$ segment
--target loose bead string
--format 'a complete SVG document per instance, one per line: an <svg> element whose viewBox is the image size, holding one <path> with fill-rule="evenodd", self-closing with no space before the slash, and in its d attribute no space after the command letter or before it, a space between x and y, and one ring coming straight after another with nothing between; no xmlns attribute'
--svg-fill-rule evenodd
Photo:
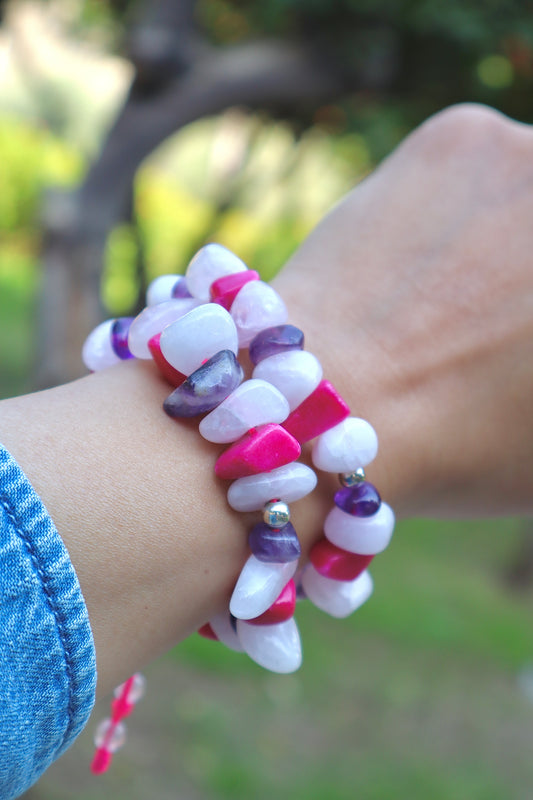
<svg viewBox="0 0 533 800"><path fill-rule="evenodd" d="M262 511L262 518L250 531L248 541L251 553L238 578L227 612L216 615L198 630L200 634L247 653L255 662L275 672L290 673L301 665L301 643L294 615L296 598L304 597L335 618L348 616L368 599L374 586L367 568L373 557L389 544L394 525L394 514L365 477L364 468L377 454L377 436L368 422L350 416L350 409L331 383L323 379L321 366L315 356L304 349L304 333L287 322L287 311L279 295L235 255L215 243L201 249L189 264L185 276L162 276L151 283L147 293L147 307L135 318L121 318L100 324L87 339L82 352L87 367L94 371L128 358L152 358L167 381L176 388L164 402L164 410L173 419L204 415L198 428L206 440L230 445L216 460L215 473L219 478L232 481L228 491L228 504L237 511ZM341 485L324 525L324 537L311 548L309 563L299 572L300 544L290 518L289 504L302 498L315 488L317 479L313 470L298 461L303 443L313 440L312 461L318 470L339 474ZM123 742L122 715L115 713L98 728L93 771L102 772L110 765L111 755ZM240 349L247 349L254 368L251 379L243 381L244 372L236 357ZM118 688L127 695L137 675ZM134 703L130 698L119 707L130 713Z"/></svg>

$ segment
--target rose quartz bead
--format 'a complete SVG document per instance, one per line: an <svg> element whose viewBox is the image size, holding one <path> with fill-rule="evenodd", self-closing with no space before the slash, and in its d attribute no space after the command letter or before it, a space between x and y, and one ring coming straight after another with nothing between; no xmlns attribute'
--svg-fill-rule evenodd
<svg viewBox="0 0 533 800"><path fill-rule="evenodd" d="M230 603L230 611L233 616L239 619L252 619L264 613L278 597L284 587L296 572L298 560L281 564L259 561L255 556L250 555L241 572L234 588Z"/></svg>
<svg viewBox="0 0 533 800"><path fill-rule="evenodd" d="M330 428L336 425L349 415L349 408L343 399L329 381L323 380L311 395L304 400L288 417L283 426L302 444L323 433Z"/></svg>
<svg viewBox="0 0 533 800"><path fill-rule="evenodd" d="M263 472L267 472L297 459L300 455L301 449L297 441L278 424L268 424L259 428L252 429L220 455L215 465L215 473L219 478L231 480Z"/></svg>
<svg viewBox="0 0 533 800"><path fill-rule="evenodd" d="M192 296L207 303L210 299L210 288L212 283L222 276L247 270L246 264L233 253L218 243L210 243L199 250L188 265L185 275L188 289Z"/></svg>
<svg viewBox="0 0 533 800"><path fill-rule="evenodd" d="M154 361L163 377L173 386L176 387L185 381L187 376L184 375L172 367L164 357L160 348L160 338L161 334L158 334L149 340L148 345L149 349Z"/></svg>
<svg viewBox="0 0 533 800"><path fill-rule="evenodd" d="M235 441L253 427L269 423L282 423L289 414L289 407L286 398L269 382L253 379L243 383L236 389L215 409L202 420L199 426L199 430L202 436L209 441L216 443L226 443Z"/></svg>
<svg viewBox="0 0 533 800"><path fill-rule="evenodd" d="M363 604L371 596L373 589L373 582L369 573L365 571L352 581L335 581L320 575L311 564L307 564L302 576L302 587L309 600L316 606L331 616L338 618L347 617Z"/></svg>
<svg viewBox="0 0 533 800"><path fill-rule="evenodd" d="M365 517L353 516L334 506L327 516L324 525L324 532L328 540L337 546L352 553L364 555L372 555L382 552L388 545L392 536L395 520L393 511L386 503L382 503L378 511L371 516Z"/></svg>
<svg viewBox="0 0 533 800"><path fill-rule="evenodd" d="M294 581L291 579L271 606L261 615L253 619L249 620L250 624L259 625L269 625L281 623L291 618L294 614L296 602L296 589Z"/></svg>
<svg viewBox="0 0 533 800"><path fill-rule="evenodd" d="M209 619L209 622L219 641L221 642L231 649L238 652L244 651L239 641L235 630L231 622L229 610L227 610Z"/></svg>
<svg viewBox="0 0 533 800"><path fill-rule="evenodd" d="M217 353L223 350L230 350L236 355L238 351L238 340L235 325L229 313L219 305L213 304L205 304L197 307L166 327L161 334L160 345L161 351L166 360L176 369L185 375L189 375L201 366L207 360Z"/></svg>
<svg viewBox="0 0 533 800"><path fill-rule="evenodd" d="M97 326L89 335L84 343L82 351L82 358L85 365L88 369L94 372L108 367L120 362L120 358L116 353L112 345L112 330L115 320L111 319L104 322Z"/></svg>
<svg viewBox="0 0 533 800"><path fill-rule="evenodd" d="M229 311L236 296L245 284L251 281L261 280L258 272L252 270L223 276L212 283L210 290L210 295L211 301L219 304Z"/></svg>
<svg viewBox="0 0 533 800"><path fill-rule="evenodd" d="M177 282L179 281L181 276L177 274L167 274L156 277L147 287L146 298L147 306L154 305L172 299L172 291Z"/></svg>
<svg viewBox="0 0 533 800"><path fill-rule="evenodd" d="M310 552L310 560L318 573L325 577L339 581L352 581L367 568L373 559L374 555L363 555L351 553L335 545L323 538L313 546Z"/></svg>
<svg viewBox="0 0 533 800"><path fill-rule="evenodd" d="M313 470L303 464L297 462L293 462L268 472L241 478L233 482L228 491L228 502L231 507L240 512L248 512L262 509L267 501L278 498L287 503L292 503L306 496L316 487L317 477Z"/></svg>
<svg viewBox="0 0 533 800"><path fill-rule="evenodd" d="M299 350L292 350L271 356L259 362L253 371L253 377L265 380L273 384L286 398L292 411L298 407L319 385L322 378L322 368L319 362L313 354L307 351Z"/></svg>
<svg viewBox="0 0 533 800"><path fill-rule="evenodd" d="M247 347L258 333L263 329L282 324L286 322L288 318L287 310L283 301L276 291L263 281L253 281L244 285L235 298L231 307L231 314L235 322L238 332L240 348Z"/></svg>
<svg viewBox="0 0 533 800"><path fill-rule="evenodd" d="M372 426L364 420L359 418L349 417L321 435L313 445L312 459L315 466L322 470L335 473L352 472L369 464L377 456L378 444L377 436Z"/></svg>
<svg viewBox="0 0 533 800"><path fill-rule="evenodd" d="M301 666L302 660L301 641L295 620L292 618L279 624L264 626L259 626L250 624L241 620L237 620L237 632L241 643L245 651L251 659L264 668L275 673L286 674L294 672Z"/></svg>
<svg viewBox="0 0 533 800"><path fill-rule="evenodd" d="M183 316L199 305L199 301L193 298L177 298L145 308L133 321L130 328L128 338L128 345L131 352L136 358L149 359L151 355L148 345L149 340L154 336L161 333L166 326Z"/></svg>

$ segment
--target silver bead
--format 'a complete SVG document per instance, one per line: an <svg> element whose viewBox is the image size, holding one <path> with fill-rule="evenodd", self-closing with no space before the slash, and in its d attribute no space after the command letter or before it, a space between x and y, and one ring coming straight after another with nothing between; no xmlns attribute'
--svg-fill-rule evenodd
<svg viewBox="0 0 533 800"><path fill-rule="evenodd" d="M346 487L352 487L366 480L365 472L363 468L359 468L353 472L347 473L343 473L339 474L339 479L341 484Z"/></svg>
<svg viewBox="0 0 533 800"><path fill-rule="evenodd" d="M289 506L285 502L278 500L273 500L266 503L263 509L263 519L266 524L273 528L281 528L289 522L290 518L290 513Z"/></svg>

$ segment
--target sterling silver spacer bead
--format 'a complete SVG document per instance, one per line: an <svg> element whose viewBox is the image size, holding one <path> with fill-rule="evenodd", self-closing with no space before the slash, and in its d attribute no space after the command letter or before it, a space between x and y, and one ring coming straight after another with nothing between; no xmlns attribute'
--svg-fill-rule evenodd
<svg viewBox="0 0 533 800"><path fill-rule="evenodd" d="M272 528L280 528L287 524L290 520L290 510L288 504L279 500L273 500L266 503L263 509L263 521Z"/></svg>
<svg viewBox="0 0 533 800"><path fill-rule="evenodd" d="M366 480L365 470L361 467L354 471L349 473L339 473L339 480L341 484L346 487L352 487Z"/></svg>

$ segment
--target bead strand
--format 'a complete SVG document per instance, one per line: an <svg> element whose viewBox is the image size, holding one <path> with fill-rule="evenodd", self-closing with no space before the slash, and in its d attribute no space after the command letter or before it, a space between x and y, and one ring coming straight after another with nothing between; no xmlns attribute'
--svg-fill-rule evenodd
<svg viewBox="0 0 533 800"><path fill-rule="evenodd" d="M238 512L261 512L262 519L253 526L247 539L251 551L236 583L228 610L215 616L199 629L200 634L247 654L260 665L277 672L292 672L301 665L301 643L294 616L296 598L305 597L331 616L346 617L369 597L374 587L367 568L374 556L386 547L392 535L394 515L365 477L364 468L377 455L377 436L367 421L350 416L350 408L324 375L318 359L304 348L304 333L287 322L288 313L279 295L239 258L218 244L209 244L194 256L184 276L162 276L149 285L146 307L135 319L123 318L101 324L89 337L82 353L89 370L101 369L127 357L151 358L174 389L162 406L168 415L177 419L202 415L198 431L210 442L229 445L214 464L217 478L232 481L227 494L229 505ZM317 486L316 472L298 461L304 444L313 440L312 461L317 470L339 474L342 488L335 493L334 504L324 522L324 536L311 550L309 563L299 571L300 543L290 520L289 504L303 498ZM123 735L113 717L100 736L103 764ZM254 368L248 381L236 356L246 348Z"/></svg>
<svg viewBox="0 0 533 800"><path fill-rule="evenodd" d="M94 741L96 749L91 766L92 774L101 774L107 771L111 765L114 753L123 746L126 740L126 728L122 720L131 714L136 704L144 694L145 688L145 679L140 673L136 673L115 689L111 707L111 716L100 723L97 728Z"/></svg>

